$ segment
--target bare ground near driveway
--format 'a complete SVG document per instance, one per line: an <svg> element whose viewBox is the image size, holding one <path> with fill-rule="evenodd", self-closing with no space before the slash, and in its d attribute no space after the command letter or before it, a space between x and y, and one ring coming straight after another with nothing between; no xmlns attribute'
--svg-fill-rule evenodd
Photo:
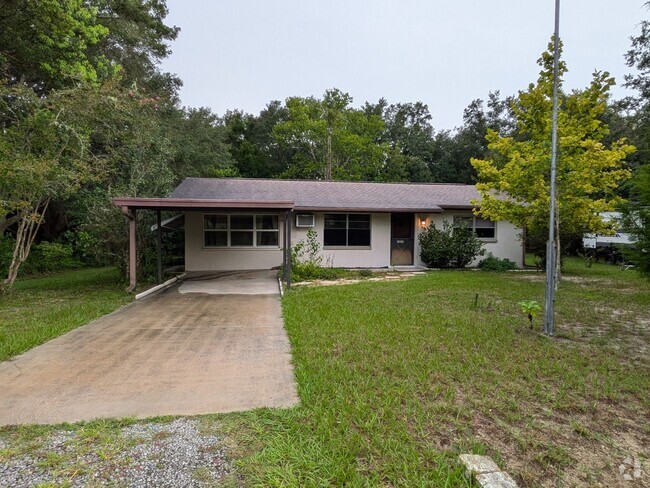
<svg viewBox="0 0 650 488"><path fill-rule="evenodd" d="M165 415L188 415L245 410L260 407L287 407L298 403L288 341L284 328L275 272L249 272L239 277L216 275L201 281L208 287L195 286L187 293L180 293L178 286L134 303L8 361L0 363L0 382L3 386L0 398L0 425L73 422L103 417L145 417ZM227 279L227 294L219 294L218 279ZM238 282L242 293L236 293Z"/></svg>

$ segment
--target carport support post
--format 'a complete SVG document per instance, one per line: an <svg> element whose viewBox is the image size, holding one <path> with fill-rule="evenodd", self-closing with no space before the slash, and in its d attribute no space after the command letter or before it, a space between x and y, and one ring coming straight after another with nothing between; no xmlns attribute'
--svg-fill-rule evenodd
<svg viewBox="0 0 650 488"><path fill-rule="evenodd" d="M284 277L286 284L288 290L291 285L291 222L292 224L291 216L291 212L292 211L288 210L285 215L285 237L284 241L285 245L285 255L283 271Z"/></svg>
<svg viewBox="0 0 650 488"><path fill-rule="evenodd" d="M126 216L129 222L129 286L126 290L131 293L136 287L136 210L125 206L121 208L122 213Z"/></svg>
<svg viewBox="0 0 650 488"><path fill-rule="evenodd" d="M157 212L157 238L156 242L157 260L157 283L162 283L162 266L161 243L161 238L162 234L161 223L161 212L159 209Z"/></svg>

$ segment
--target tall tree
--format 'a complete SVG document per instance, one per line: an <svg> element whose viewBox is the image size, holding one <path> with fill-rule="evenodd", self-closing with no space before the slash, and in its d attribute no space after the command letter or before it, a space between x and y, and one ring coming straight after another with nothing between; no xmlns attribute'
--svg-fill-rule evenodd
<svg viewBox="0 0 650 488"><path fill-rule="evenodd" d="M174 99L182 83L177 76L159 70L159 63L172 52L168 44L176 39L180 30L177 26L166 26L165 21L168 11L165 0L88 0L89 7L97 12L97 23L107 28L107 34L89 50L90 56L109 59L112 63L121 67L124 82L128 87L135 82L148 93Z"/></svg>
<svg viewBox="0 0 650 488"><path fill-rule="evenodd" d="M487 139L491 157L487 159L471 159L478 175L477 187L481 196L479 214L492 220L508 220L525 229L531 236L543 241L548 232L551 144L550 145L553 82L553 54L552 43L537 63L542 67L537 83L520 92L513 105L513 112L516 123L517 137L502 134L489 129ZM623 138L606 146L603 142L610 129L600 120L605 111L610 89L614 82L608 73L595 72L589 88L567 94L560 89L560 107L558 119L557 214L558 228L556 246L559 256L561 236L589 232L602 233L611 230L598 214L614 210L621 199L615 193L617 186L631 174L625 167L625 158L635 150ZM566 73L565 64L562 60L559 66L560 77Z"/></svg>
<svg viewBox="0 0 650 488"><path fill-rule="evenodd" d="M632 45L626 56L627 65L632 68L636 68L636 73L627 75L625 79L625 86L637 90L637 96L628 98L621 104L630 112L617 119L622 120L638 148L635 173L627 188L629 192L629 201L622 206L624 227L635 239L635 245L630 254L640 272L650 277L650 21L644 19L640 24L640 32L635 36L631 38ZM646 2L645 6L650 9L650 2Z"/></svg>
<svg viewBox="0 0 650 488"><path fill-rule="evenodd" d="M96 83L114 74L116 68L102 52L93 57L89 56L89 49L101 43L109 34L109 30L98 22L96 8L89 8L84 0L0 0L0 74L10 83L23 82L41 92L54 88L68 86L73 82L83 81L91 83Z"/></svg>
<svg viewBox="0 0 650 488"><path fill-rule="evenodd" d="M378 180L385 179L386 161L389 149L387 144L378 142L385 127L380 117L351 107L352 98L348 94L336 89L327 91L322 99L310 98L289 98L286 103L289 119L276 125L274 131L275 138L283 148L293 152L292 165L285 171L285 176L302 178L321 179Z"/></svg>
<svg viewBox="0 0 650 488"><path fill-rule="evenodd" d="M271 101L257 116L237 110L227 112L223 119L226 130L226 141L230 146L230 150L236 167L240 175L245 177L262 178L279 177L288 167L292 158L292 150L278 143L274 135L274 128L277 124L288 120L288 111L280 101Z"/></svg>

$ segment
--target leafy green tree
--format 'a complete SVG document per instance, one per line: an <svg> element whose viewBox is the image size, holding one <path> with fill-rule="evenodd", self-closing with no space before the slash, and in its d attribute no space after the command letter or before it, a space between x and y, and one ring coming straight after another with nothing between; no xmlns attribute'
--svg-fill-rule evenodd
<svg viewBox="0 0 650 488"><path fill-rule="evenodd" d="M387 145L377 142L385 128L381 117L351 107L352 98L348 94L336 89L327 91L322 99L310 98L289 98L286 102L289 119L274 126L274 134L278 143L284 148L293 153L292 164L283 175L291 177L319 179L382 180L385 176L385 160L389 149Z"/></svg>
<svg viewBox="0 0 650 488"><path fill-rule="evenodd" d="M595 72L589 88L567 94L559 90L557 189L558 228L556 246L559 255L561 238L586 232L603 233L610 232L612 228L599 216L602 212L614 210L621 200L615 193L620 183L631 175L625 164L625 158L635 150L623 139L617 140L606 146L603 141L610 131L600 118L605 111L610 89L614 82L608 73ZM536 84L532 84L513 101L513 114L516 122L517 138L489 130L487 137L490 159L471 159L478 176L477 188L481 196L479 214L491 220L509 220L541 240L548 232L551 144L550 146L553 84L553 57L552 44L539 60L541 71ZM564 62L560 62L560 77L567 71Z"/></svg>
<svg viewBox="0 0 650 488"><path fill-rule="evenodd" d="M226 130L226 141L230 146L230 151L239 174L244 177L263 178L278 177L286 171L292 159L293 151L285 146L278 143L274 135L274 126L288 119L288 111L280 101L271 101L257 116L236 110L227 112L223 119Z"/></svg>
<svg viewBox="0 0 650 488"><path fill-rule="evenodd" d="M96 83L113 74L116 69L102 53L91 58L88 54L89 47L98 45L109 33L108 29L99 23L97 17L97 9L88 7L84 0L5 0L0 2L0 71L4 78L14 83L20 81L36 88L40 91L70 85L72 81L82 81Z"/></svg>
<svg viewBox="0 0 650 488"><path fill-rule="evenodd" d="M12 259L1 288L10 288L16 279L20 265L26 260L49 205L52 199L69 197L92 173L93 169L89 163L89 135L87 130L79 121L75 114L77 108L85 107L94 92L92 88L82 87L50 93L47 98L38 95L31 89L22 84L10 86L3 82L0 86L0 112L6 114L0 129L0 230L4 232L9 225L16 224L15 241Z"/></svg>
<svg viewBox="0 0 650 488"><path fill-rule="evenodd" d="M498 91L489 93L487 103L480 99L473 100L464 111L463 118L463 125L454 132L446 131L441 131L435 134L432 145L433 149L431 157L428 163L432 181L447 183L456 183L473 184L476 180L476 173L470 162L471 158L483 159L488 156L489 151L486 136L489 129L504 135L514 135L514 128L512 124L510 112L511 98L501 99Z"/></svg>
<svg viewBox="0 0 650 488"><path fill-rule="evenodd" d="M623 207L623 225L626 231L634 238L635 242L634 247L628 251L628 256L635 264L637 270L649 278L650 278L650 165L645 165L638 168L630 182L630 199Z"/></svg>
<svg viewBox="0 0 650 488"><path fill-rule="evenodd" d="M89 8L96 12L97 23L105 28L107 33L100 41L89 48L90 58L108 58L112 64L120 66L124 86L130 86L134 83L151 95L155 95L175 100L177 92L182 83L177 76L159 71L159 63L172 52L168 44L176 39L180 30L178 27L165 25L165 21L168 11L165 0L88 0Z"/></svg>
<svg viewBox="0 0 650 488"><path fill-rule="evenodd" d="M170 162L171 168L175 175L175 180L179 181L186 177L215 177L224 169L234 167L229 147L225 141L226 129L221 123L218 117L206 108L193 109L189 108L179 109L168 106L161 115L153 114L161 117L161 125L171 146L172 158Z"/></svg>

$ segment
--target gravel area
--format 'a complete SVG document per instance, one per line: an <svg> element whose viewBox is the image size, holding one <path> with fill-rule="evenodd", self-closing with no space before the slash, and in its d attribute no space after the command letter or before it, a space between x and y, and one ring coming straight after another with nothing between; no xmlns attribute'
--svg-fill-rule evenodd
<svg viewBox="0 0 650 488"><path fill-rule="evenodd" d="M193 487L218 486L223 478L231 472L222 439L213 435L202 435L199 431L199 421L192 419L177 419L168 423L137 423L112 432L110 439L75 430L60 430L52 432L27 447L28 453L12 454L12 442L8 439L0 440L0 487L32 487L42 483L75 487L90 486L167 487Z"/></svg>

